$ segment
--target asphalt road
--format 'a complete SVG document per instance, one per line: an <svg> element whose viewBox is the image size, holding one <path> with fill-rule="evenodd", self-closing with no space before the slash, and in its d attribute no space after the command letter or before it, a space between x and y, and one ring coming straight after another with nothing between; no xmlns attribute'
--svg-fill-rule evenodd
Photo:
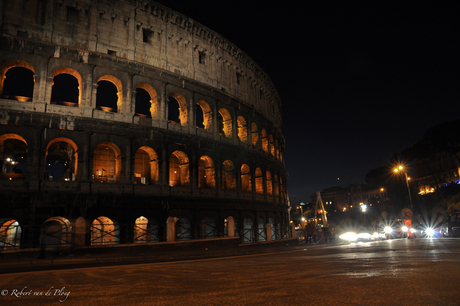
<svg viewBox="0 0 460 306"><path fill-rule="evenodd" d="M178 262L129 265L110 267L84 268L23 273L3 274L0 278L0 305L46 305L55 304L78 305L460 305L460 238L444 238L440 239L404 239L347 245L325 246L320 248L298 247L283 252Z"/></svg>

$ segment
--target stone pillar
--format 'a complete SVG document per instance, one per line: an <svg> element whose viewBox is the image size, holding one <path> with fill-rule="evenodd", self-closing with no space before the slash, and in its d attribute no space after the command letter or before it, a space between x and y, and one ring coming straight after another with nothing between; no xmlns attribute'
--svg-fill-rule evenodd
<svg viewBox="0 0 460 306"><path fill-rule="evenodd" d="M272 232L272 228L270 223L267 223L266 226L266 230L267 242L268 242L272 241L272 237L271 232Z"/></svg>
<svg viewBox="0 0 460 306"><path fill-rule="evenodd" d="M230 215L227 219L227 223L228 237L233 237L235 236L234 221L233 217L231 216Z"/></svg>
<svg viewBox="0 0 460 306"><path fill-rule="evenodd" d="M167 242L174 242L176 233L175 232L175 224L177 220L176 218L170 217L167 220L166 224L167 228L167 232L166 236Z"/></svg>
<svg viewBox="0 0 460 306"><path fill-rule="evenodd" d="M84 246L85 246L86 236L86 220L82 217L81 216L75 220L75 237L74 244L75 248L80 248Z"/></svg>

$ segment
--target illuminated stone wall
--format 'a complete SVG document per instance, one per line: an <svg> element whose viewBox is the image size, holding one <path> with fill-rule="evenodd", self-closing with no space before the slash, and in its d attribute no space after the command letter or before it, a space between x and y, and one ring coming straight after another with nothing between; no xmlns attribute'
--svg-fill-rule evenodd
<svg viewBox="0 0 460 306"><path fill-rule="evenodd" d="M237 235L245 242L285 238L288 232L289 204L287 193L288 174L284 166L283 154L285 145L281 129L281 106L278 95L267 75L244 53L224 38L190 19L153 2L117 1L57 1L0 1L2 32L0 38L0 161L2 165L0 176L0 196L4 197L0 226L5 233L19 233L11 228L11 224L29 225L22 229L21 246L37 246L40 242L71 244L73 234L77 245L165 241L167 228L174 229L174 240L223 237ZM34 226L46 231L44 239L31 230ZM49 233L59 227L63 239ZM108 228L113 235L103 237Z"/></svg>

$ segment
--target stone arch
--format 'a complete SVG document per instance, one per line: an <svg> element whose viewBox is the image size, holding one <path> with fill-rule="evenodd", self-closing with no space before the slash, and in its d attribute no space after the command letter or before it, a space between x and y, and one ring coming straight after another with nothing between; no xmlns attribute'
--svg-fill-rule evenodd
<svg viewBox="0 0 460 306"><path fill-rule="evenodd" d="M261 194L265 193L264 192L263 183L263 174L260 168L256 168L255 173L255 177L256 193Z"/></svg>
<svg viewBox="0 0 460 306"><path fill-rule="evenodd" d="M49 142L46 148L45 161L45 175L47 179L51 179L51 175L53 180L62 180L69 181L74 180L77 174L78 158L78 148L76 144L71 140L67 138L63 137L59 137L54 139ZM57 175L52 175L55 171Z"/></svg>
<svg viewBox="0 0 460 306"><path fill-rule="evenodd" d="M177 120L179 121L176 121L176 118L169 118L169 115L168 116L168 122L175 122L179 123L182 127L186 125L188 120L187 103L185 98L182 94L175 92L171 92L173 93L170 93L169 97L174 99L178 104L178 106L179 114ZM171 104L171 99L168 105L168 114L170 114L171 114L170 110Z"/></svg>
<svg viewBox="0 0 460 306"><path fill-rule="evenodd" d="M269 144L268 135L265 129L262 129L261 133L262 143L262 148L264 152L268 153L269 151Z"/></svg>
<svg viewBox="0 0 460 306"><path fill-rule="evenodd" d="M149 241L151 238L148 229L149 220L146 217L142 216L135 220L134 226L134 230L133 239L134 243L140 243Z"/></svg>
<svg viewBox="0 0 460 306"><path fill-rule="evenodd" d="M242 143L247 143L248 138L248 134L246 121L243 116L238 116L237 119L238 133L238 137Z"/></svg>
<svg viewBox="0 0 460 306"><path fill-rule="evenodd" d="M259 139L259 135L258 128L256 123L252 122L251 125L251 133L252 145L256 147Z"/></svg>
<svg viewBox="0 0 460 306"><path fill-rule="evenodd" d="M93 171L94 181L101 182L107 182L114 183L119 181L121 173L121 152L119 148L114 143L110 142L104 142L99 144L96 148L94 152Z"/></svg>
<svg viewBox="0 0 460 306"><path fill-rule="evenodd" d="M32 101L33 95L33 90L35 79L35 70L33 66L26 61L18 60L12 60L7 62L2 66L2 70L0 76L0 96L4 97L5 82L7 77L6 74L10 69L17 68L23 68L28 70L32 72L32 78L28 80L26 84L21 82L20 87L22 88L27 85L27 89L23 92L23 88L19 91L15 90L14 87L12 89L11 95L8 91L8 96L14 96L16 100L23 102ZM19 86L19 84L10 84L9 85L7 81L7 87L10 86ZM27 96L24 96L23 93L27 93ZM10 99L10 97L7 98Z"/></svg>
<svg viewBox="0 0 460 306"><path fill-rule="evenodd" d="M149 84L142 83L137 86L136 90L137 90L136 96L135 107L135 115L144 117L144 115L153 119L157 118L158 114L159 105L158 104L158 95L155 89ZM142 100L140 95L138 89L143 90L148 94L148 101ZM147 102L150 104L147 106Z"/></svg>
<svg viewBox="0 0 460 306"><path fill-rule="evenodd" d="M203 125L205 130L210 130L212 125L212 113L211 108L207 102L203 100L199 100L197 103L197 104L201 109L203 113L203 120L202 125Z"/></svg>
<svg viewBox="0 0 460 306"><path fill-rule="evenodd" d="M191 237L191 232L192 228L188 218L183 217L179 217L175 223L175 239L180 241L181 240L190 240L192 236Z"/></svg>
<svg viewBox="0 0 460 306"><path fill-rule="evenodd" d="M198 187L201 188L215 188L215 169L213 160L208 156L204 155L200 157L198 164Z"/></svg>
<svg viewBox="0 0 460 306"><path fill-rule="evenodd" d="M268 195L272 195L273 194L273 190L272 179L270 171L266 171L266 187L267 193Z"/></svg>
<svg viewBox="0 0 460 306"><path fill-rule="evenodd" d="M278 140L275 141L276 154L276 158L279 159L280 159L280 149Z"/></svg>
<svg viewBox="0 0 460 306"><path fill-rule="evenodd" d="M5 249L16 248L20 247L20 245L22 230L17 220L11 219L0 219L0 250Z"/></svg>
<svg viewBox="0 0 460 306"><path fill-rule="evenodd" d="M270 152L272 156L275 156L275 147L273 135L271 135L270 134L269 139Z"/></svg>
<svg viewBox="0 0 460 306"><path fill-rule="evenodd" d="M134 169L134 179L136 183L145 184L158 184L159 177L159 173L158 156L155 150L150 147L146 146L142 146L137 150L135 154Z"/></svg>
<svg viewBox="0 0 460 306"><path fill-rule="evenodd" d="M227 190L235 190L236 188L236 183L235 168L233 162L229 160L225 160L222 165L222 189Z"/></svg>
<svg viewBox="0 0 460 306"><path fill-rule="evenodd" d="M182 151L177 150L172 153L170 157L169 172L169 179L171 187L178 186L188 186L190 181L189 168L189 159L187 155Z"/></svg>
<svg viewBox="0 0 460 306"><path fill-rule="evenodd" d="M53 74L53 79L51 93L52 91L50 103L55 104L59 104L61 103L67 106L81 106L82 88L82 78L79 72L74 69L66 67L61 67L56 70ZM72 89L70 83L73 78L66 78L66 80L63 80L57 84L55 84L55 79L60 76L65 76L63 75L68 75L76 79L77 88ZM77 92L77 97L72 97L71 91L73 90ZM58 95L60 99L58 99ZM56 101L61 100L63 101Z"/></svg>
<svg viewBox="0 0 460 306"><path fill-rule="evenodd" d="M224 236L233 237L237 236L238 229L237 228L237 224L232 216L228 216L224 221Z"/></svg>
<svg viewBox="0 0 460 306"><path fill-rule="evenodd" d="M0 177L3 177L11 179L18 178L23 178L26 172L27 164L27 160L28 146L26 140L21 136L17 134L10 133L8 134L4 134L0 136L0 158L1 168Z"/></svg>
<svg viewBox="0 0 460 306"><path fill-rule="evenodd" d="M123 101L123 88L122 83L119 79L114 76L110 75L103 75L97 80L98 86L98 95L96 101L96 108L100 108L104 111L111 112L113 112L113 107L105 105L101 105L103 104L99 95L100 86L100 82L106 81L111 83L115 86L116 90L116 95L117 99L116 104L116 108L115 112L121 113Z"/></svg>
<svg viewBox="0 0 460 306"><path fill-rule="evenodd" d="M221 115L221 119L220 117L219 121L221 120L223 121L217 123L221 126L220 127L219 130L226 136L224 137L231 138L232 136L232 119L230 114L228 110L224 108L222 108L217 112Z"/></svg>
<svg viewBox="0 0 460 306"><path fill-rule="evenodd" d="M63 217L53 217L48 219L43 223L41 231L40 240L40 245L46 247L54 247L67 246L72 244L72 226L69 220Z"/></svg>
<svg viewBox="0 0 460 306"><path fill-rule="evenodd" d="M242 191L247 192L251 192L252 190L252 180L250 168L247 164L243 164L241 167L241 185Z"/></svg>
<svg viewBox="0 0 460 306"><path fill-rule="evenodd" d="M91 245L101 245L118 244L120 239L119 234L120 228L117 222L105 216L101 216L95 219L94 219L91 225L90 231L91 235Z"/></svg>

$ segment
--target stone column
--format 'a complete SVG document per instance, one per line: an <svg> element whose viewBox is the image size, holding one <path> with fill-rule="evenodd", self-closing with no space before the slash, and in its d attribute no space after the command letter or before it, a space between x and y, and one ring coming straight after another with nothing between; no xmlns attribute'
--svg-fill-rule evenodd
<svg viewBox="0 0 460 306"><path fill-rule="evenodd" d="M266 230L267 242L273 241L272 240L272 236L271 234L272 228L270 223L267 223L266 226Z"/></svg>
<svg viewBox="0 0 460 306"><path fill-rule="evenodd" d="M169 217L167 220L166 224L167 228L167 232L166 239L167 237L167 242L174 242L175 240L175 222L178 221L174 218L173 217Z"/></svg>

